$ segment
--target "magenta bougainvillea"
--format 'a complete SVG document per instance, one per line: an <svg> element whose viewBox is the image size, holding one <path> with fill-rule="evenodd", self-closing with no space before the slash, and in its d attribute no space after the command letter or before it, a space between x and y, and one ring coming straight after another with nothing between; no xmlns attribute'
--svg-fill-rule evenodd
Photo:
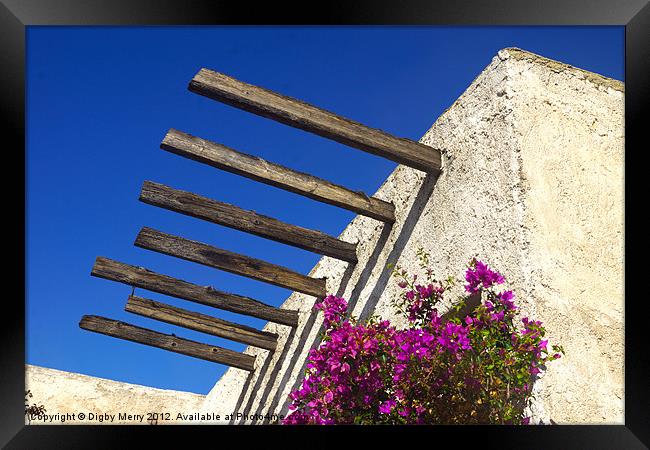
<svg viewBox="0 0 650 450"><path fill-rule="evenodd" d="M441 317L435 307L456 282L452 277L439 282L427 268L425 283L416 284L417 276L411 276L404 271L395 270L402 293L392 304L408 321L409 326L399 330L389 322L374 317L363 324L348 316L346 300L330 295L314 307L324 313L324 335L320 346L309 353L306 374L299 389L291 393L290 413L283 421L288 424L527 424L529 419L524 412L532 397L531 390L534 379L544 369L547 362L559 358L564 349L555 345L550 352L542 322L522 318L517 326L518 309L512 291L496 289L505 282L503 276L475 258L466 269L464 289L467 294L455 308L458 312L470 295L481 295L481 304L470 314L462 318L452 313ZM420 253L423 269L428 263L428 255Z"/></svg>

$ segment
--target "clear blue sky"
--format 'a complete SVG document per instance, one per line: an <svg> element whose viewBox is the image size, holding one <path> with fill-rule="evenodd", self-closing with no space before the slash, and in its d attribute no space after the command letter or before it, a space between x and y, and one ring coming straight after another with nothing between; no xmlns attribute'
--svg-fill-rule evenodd
<svg viewBox="0 0 650 450"><path fill-rule="evenodd" d="M338 235L354 216L351 212L314 201L176 156L158 149L166 130L176 128L370 194L372 194L397 164L221 104L187 91L188 81L203 66L300 99L393 134L417 140L474 79L501 48L515 46L623 81L624 77L624 27L345 27L263 27L29 27L27 35L27 159L26 338L28 363L154 387L207 393L225 370L224 366L81 330L77 325L83 314L96 314L241 351L245 346L147 319L122 311L131 287L89 276L95 257L100 255L229 292L250 296L273 305L281 305L290 291L132 246L140 227L147 226L283 265L306 274L318 260L318 255L138 202L142 181L151 180L270 215L284 221ZM265 322L137 289L138 295L261 328Z"/></svg>

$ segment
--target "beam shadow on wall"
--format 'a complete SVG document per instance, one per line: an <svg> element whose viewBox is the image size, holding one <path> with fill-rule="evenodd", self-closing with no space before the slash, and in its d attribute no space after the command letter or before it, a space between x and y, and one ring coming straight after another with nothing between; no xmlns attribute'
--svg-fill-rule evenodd
<svg viewBox="0 0 650 450"><path fill-rule="evenodd" d="M251 370L248 374L240 395L233 411L232 417L229 422L229 426L235 423L235 417L241 406L244 398L244 393L247 392L250 385L255 372ZM271 357L267 357L267 361L270 361Z"/></svg>
<svg viewBox="0 0 650 450"><path fill-rule="evenodd" d="M358 300L359 294L367 282L375 266L379 256L383 250L387 242L392 230L392 226L388 224L384 224L382 232L368 261L362 272L351 296L351 300L349 304L348 314L353 311L355 305ZM283 389L281 387L285 385L293 372L301 353L295 352L278 386L279 387L268 410L270 412L274 410L279 402ZM320 311L312 310L309 318L303 329L296 349L304 347L309 336L312 331L313 325ZM336 295L341 297L345 292L355 267L350 265L343 276ZM314 340L310 345L311 349L315 347L320 343L319 336L325 331L322 323ZM262 399L267 397L274 384L277 373L275 377L268 382ZM258 414L263 410L265 403L260 401L258 405ZM304 371L306 364L306 359L301 368L301 372ZM291 391L297 388L297 384L294 384ZM281 366L277 366L279 371Z"/></svg>
<svg viewBox="0 0 650 450"><path fill-rule="evenodd" d="M392 267L396 265L400 257L403 250L410 239L412 233L434 189L438 176L430 174L427 174L423 181L422 185L405 221L401 231L395 243L386 260L386 263L359 317L361 321L368 319L374 311L377 304L392 274Z"/></svg>
<svg viewBox="0 0 650 450"><path fill-rule="evenodd" d="M434 189L438 176L428 173L423 180L418 192L394 244L387 258L386 263L361 313L362 318L369 316L375 308L390 278L392 271L388 266L397 262L410 238L415 227ZM391 226L384 224L382 232L368 261L355 285L349 301L349 312L353 311L359 300L360 296L376 266L379 258L393 230ZM300 352L295 351L269 406L266 412L273 413L282 399L284 388L294 370L300 356ZM272 389L283 362L283 358L279 359L260 399L256 414L263 414L266 403L266 399ZM296 349L304 348L311 333L318 311L311 311L310 316L301 333ZM338 289L337 296L341 296L346 290L354 268L351 264L343 277ZM322 324L314 339L310 344L310 348L316 348L320 342L319 338L323 330ZM302 376L297 376L296 380L291 388L290 392L298 388L302 380ZM284 401L280 414L288 414L288 396ZM305 357L299 373L303 373L307 362ZM284 349L291 347L291 343L288 338ZM269 423L267 419L261 423ZM264 379L261 373L259 379Z"/></svg>
<svg viewBox="0 0 650 450"><path fill-rule="evenodd" d="M273 355L269 353L263 365L260 369L259 375L257 377L256 382L253 388L250 392L249 398L243 413L244 416L248 415L249 413L255 398L255 393L259 389L261 382L264 378L269 368ZM249 377L246 382L243 388L233 413L230 423L231 424L235 423L236 415L244 400L247 388L250 384L252 377ZM287 343L295 334L295 327L292 327L290 334L287 338ZM286 354L286 344L282 354Z"/></svg>
<svg viewBox="0 0 650 450"><path fill-rule="evenodd" d="M296 330L293 327L285 342L282 352L275 365L262 394L255 414L260 414L264 403L260 400L268 396L270 390L273 386L281 368L283 365L295 336ZM255 399L254 394L260 386L265 377L269 367L270 361L270 357L261 369L254 386L250 393L244 414L248 414ZM304 326L298 343L305 343L316 319L318 312L312 310ZM349 263L343 275L336 295L339 296L343 295L356 265ZM243 388L234 412L238 410L247 394L250 380L249 379ZM295 364L295 360L290 363L291 369ZM234 417L230 423L234 423Z"/></svg>
<svg viewBox="0 0 650 450"><path fill-rule="evenodd" d="M276 363L258 403L258 408L255 414L262 414L265 403L261 400L267 398L283 365L291 345L291 341L294 337L295 333L295 327L287 340L282 354ZM308 318L304 326L296 349L305 343L311 331L319 312L312 309ZM356 264L348 264L337 290L336 296L342 296L347 288L347 285L356 267ZM384 247L386 241L390 233L391 225L385 224L383 233L376 245L373 254ZM279 386L281 386L285 384L297 361L295 353ZM273 411L277 405L274 398L274 403L268 412ZM319 331L319 335L323 330L322 325ZM246 393L243 391L242 396ZM262 375L259 379L264 377ZM249 403L251 402L249 397Z"/></svg>

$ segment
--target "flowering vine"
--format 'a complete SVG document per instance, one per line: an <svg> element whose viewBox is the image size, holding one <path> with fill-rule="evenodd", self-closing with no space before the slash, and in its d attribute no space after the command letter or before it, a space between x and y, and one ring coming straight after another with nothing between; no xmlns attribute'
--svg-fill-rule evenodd
<svg viewBox="0 0 650 450"><path fill-rule="evenodd" d="M395 270L402 293L392 304L410 325L399 330L388 321L374 317L362 324L347 315L347 303L344 299L330 295L314 306L324 314L324 335L320 346L309 352L306 373L300 388L290 394L290 414L283 420L285 424L525 424L530 421L523 411L532 399L532 382L544 370L547 362L559 358L564 351L561 346L555 345L550 348L541 322L522 317L519 328L515 319L518 314L513 291L496 289L506 281L503 276L480 261L472 259L465 273L465 297L461 299L456 311L473 295L480 295L481 303L466 317L458 317L451 313L441 317L436 306L457 281L450 277L443 281L434 280L432 271L427 268L425 281L418 285L416 276L411 276L403 270ZM429 256L420 251L421 265L426 268Z"/></svg>

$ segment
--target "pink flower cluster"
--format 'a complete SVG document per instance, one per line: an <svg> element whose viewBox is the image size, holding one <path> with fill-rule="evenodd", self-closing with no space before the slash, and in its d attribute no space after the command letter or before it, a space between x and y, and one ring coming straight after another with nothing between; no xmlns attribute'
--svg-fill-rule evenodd
<svg viewBox="0 0 650 450"><path fill-rule="evenodd" d="M321 302L314 305L314 308L318 310L322 310L324 314L324 325L326 328L330 328L337 324L339 324L343 318L347 310L347 303L345 299L329 295Z"/></svg>
<svg viewBox="0 0 650 450"><path fill-rule="evenodd" d="M470 293L482 292L485 300L474 312L460 320L439 315L434 305L441 300L446 289L439 283L416 285L402 294L405 315L411 324L409 328L398 330L387 321L372 320L367 323L357 323L345 318L348 303L343 299L330 295L314 307L323 312L326 330L321 345L309 353L306 375L299 389L290 394L292 412L284 420L284 424L467 423L528 423L523 414L523 406L528 399L534 378L542 369L545 361L560 358L559 352L549 357L542 323L523 318L523 330L517 330L512 321L517 311L512 291L494 292L491 287L504 282L504 277L479 261L473 260L465 275L465 290ZM408 284L402 281L399 287L406 288Z"/></svg>
<svg viewBox="0 0 650 450"><path fill-rule="evenodd" d="M307 374L300 389L290 394L293 403L290 410L302 406L300 413L290 414L283 422L289 424L310 423L327 424L336 423L334 419L340 412L381 404L387 397L383 392L388 371L384 362L387 356L392 357L385 349L396 347L395 330L387 321L365 325L361 324L352 325L350 321L341 319L347 308L345 300L329 295L321 303L314 305L316 309L323 310L328 331L320 347L310 351L307 367Z"/></svg>
<svg viewBox="0 0 650 450"><path fill-rule="evenodd" d="M470 267L466 272L465 277L467 284L464 289L471 294L476 293L481 287L487 289L496 284L502 284L505 280L503 276L499 273L490 269L487 265L475 259L470 263Z"/></svg>
<svg viewBox="0 0 650 450"><path fill-rule="evenodd" d="M424 324L429 322L437 312L434 305L441 300L445 290L439 283L430 283L426 285L414 284L411 289L406 290L400 303L404 307L407 318L412 324ZM407 281L402 281L397 285L405 290L408 286Z"/></svg>

